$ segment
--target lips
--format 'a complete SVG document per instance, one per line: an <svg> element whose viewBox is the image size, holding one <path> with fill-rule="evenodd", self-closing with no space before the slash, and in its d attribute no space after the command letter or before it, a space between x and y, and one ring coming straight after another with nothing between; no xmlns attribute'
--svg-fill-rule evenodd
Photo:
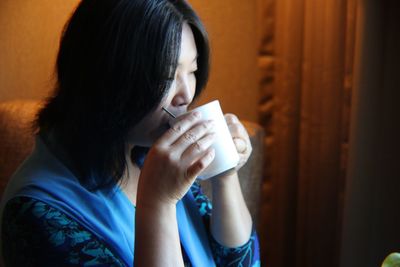
<svg viewBox="0 0 400 267"><path fill-rule="evenodd" d="M166 113L167 120L168 126L169 127L171 126L176 122L177 118L186 113L187 111L186 109L172 110L166 109L168 110L164 110Z"/></svg>

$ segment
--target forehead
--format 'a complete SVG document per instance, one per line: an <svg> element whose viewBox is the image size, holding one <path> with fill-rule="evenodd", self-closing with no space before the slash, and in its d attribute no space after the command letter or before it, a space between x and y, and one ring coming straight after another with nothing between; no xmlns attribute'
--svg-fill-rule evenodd
<svg viewBox="0 0 400 267"><path fill-rule="evenodd" d="M183 23L181 42L180 54L178 64L181 65L187 65L192 63L197 57L197 50L195 41L193 33L190 27L187 23Z"/></svg>

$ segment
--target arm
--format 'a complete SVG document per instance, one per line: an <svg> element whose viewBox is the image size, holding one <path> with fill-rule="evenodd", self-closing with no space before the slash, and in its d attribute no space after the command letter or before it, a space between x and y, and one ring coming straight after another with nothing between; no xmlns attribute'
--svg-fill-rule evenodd
<svg viewBox="0 0 400 267"><path fill-rule="evenodd" d="M200 185L196 181L191 188L191 189L207 230L208 230L210 243L212 252L217 266L223 266L240 267L250 266L255 267L260 266L260 262L259 245L258 241L257 234L254 228L252 230L251 235L249 239L245 244L241 246L231 247L226 247L222 245L213 238L210 232L209 226L210 218L212 211L212 206L210 200L203 193Z"/></svg>
<svg viewBox="0 0 400 267"><path fill-rule="evenodd" d="M138 201L137 205L135 237L135 266L183 266L183 260L180 246L180 242L176 217L176 205L150 203L148 204L143 201Z"/></svg>
<svg viewBox="0 0 400 267"><path fill-rule="evenodd" d="M185 116L163 135L152 147L149 151L140 174L138 187L135 237L135 266L183 266L183 262L179 236L176 215L176 204L186 193L198 175L202 171L210 164L214 157L214 151L210 147L214 138L212 132L212 123L199 121L200 116L194 113Z"/></svg>
<svg viewBox="0 0 400 267"><path fill-rule="evenodd" d="M244 200L238 178L237 171L222 177L212 180L213 211L211 218L211 232L216 241L217 241L222 245L229 247L237 247L246 243L250 237L252 229L252 220L249 212Z"/></svg>
<svg viewBox="0 0 400 267"><path fill-rule="evenodd" d="M211 218L211 232L214 238L221 244L228 247L236 247L242 245L248 241L250 237L252 229L252 219L243 197L237 172L247 161L251 153L252 149L249 137L247 132L236 116L228 113L225 117L238 152L240 160L236 170L227 174L213 178L212 183L213 211Z"/></svg>

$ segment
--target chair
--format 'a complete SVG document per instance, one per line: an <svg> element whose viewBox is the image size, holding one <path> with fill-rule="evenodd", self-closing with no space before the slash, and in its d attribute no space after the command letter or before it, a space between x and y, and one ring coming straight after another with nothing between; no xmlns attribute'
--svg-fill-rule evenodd
<svg viewBox="0 0 400 267"><path fill-rule="evenodd" d="M41 105L39 101L27 100L17 100L13 101L5 102L0 103L0 198L8 181L17 168L33 149L34 139L31 129L31 123L38 109ZM245 121L244 124L250 136L253 148L253 152L247 164L240 170L239 174L241 178L240 181L245 199L254 220L256 220L258 214L259 198L262 179L263 145L263 139L264 133L262 128L255 123ZM205 193L210 196L210 184L206 181L203 185Z"/></svg>

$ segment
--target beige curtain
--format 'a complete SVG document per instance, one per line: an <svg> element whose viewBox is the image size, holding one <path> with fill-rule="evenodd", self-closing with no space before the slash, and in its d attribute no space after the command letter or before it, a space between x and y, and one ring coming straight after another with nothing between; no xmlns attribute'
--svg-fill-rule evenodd
<svg viewBox="0 0 400 267"><path fill-rule="evenodd" d="M394 30L400 23L395 17L400 15L396 1L318 0L280 1L258 0L259 47L259 58L261 102L259 107L261 122L266 130L265 150L267 155L265 165L266 180L263 187L262 224L267 226L261 232L263 262L265 266L331 267L341 266L375 266L385 253L383 248L395 239L400 242L399 234L378 238L384 226L398 224L399 216L383 213L382 207L400 203L399 197L392 196L382 197L383 190L396 178L400 181L400 172L395 170L395 149L387 144L398 144L394 131L396 112L400 114L394 103L400 87L393 72L400 61L392 58L398 54L398 35ZM368 248L371 265L361 264L362 250ZM386 214L386 219L376 217L373 224L367 224L365 219L371 220L372 214ZM369 193L380 194L378 199L372 200ZM367 167L378 154L382 155L380 159ZM368 246L373 240L381 242L373 246ZM377 169L386 169L379 175ZM362 230L354 231L360 224ZM380 135L383 145L376 138ZM368 230L379 234L367 234ZM358 254L354 252L355 248L361 250ZM348 261L354 257L360 261ZM369 212L375 208L379 209L374 213Z"/></svg>
<svg viewBox="0 0 400 267"><path fill-rule="evenodd" d="M400 104L400 2L393 0L384 1L362 0L359 4L357 15L356 48L354 69L355 73L351 122L350 150L346 186L346 192L341 251L341 267L363 266L367 267L380 266L384 258L390 253L395 251L400 252L400 216L399 212L400 198L400 118Z"/></svg>

